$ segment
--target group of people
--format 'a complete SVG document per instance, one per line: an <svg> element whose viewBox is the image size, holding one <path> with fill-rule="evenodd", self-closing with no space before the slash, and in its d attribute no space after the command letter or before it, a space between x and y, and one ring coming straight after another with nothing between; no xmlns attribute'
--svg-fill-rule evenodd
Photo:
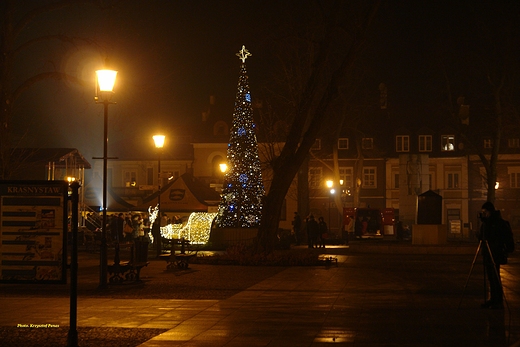
<svg viewBox="0 0 520 347"><path fill-rule="evenodd" d="M158 257L162 253L161 236L160 227L164 227L170 224L182 223L182 219L178 216L174 216L170 219L166 213L162 213L157 223L151 223L148 214L139 212L137 213L122 213L109 215L107 222L107 240L115 242L126 242L138 240L150 243L151 241L150 235L153 236L154 249L156 249ZM85 226L92 232L96 232L101 231L103 222L99 215L95 213L88 213L85 222Z"/></svg>
<svg viewBox="0 0 520 347"><path fill-rule="evenodd" d="M109 239L113 241L130 241L141 238L141 239L145 238L148 239L148 235L151 227L148 215L144 213L121 213L117 214L108 215L107 226L107 234ZM99 215L92 213L88 213L85 222L85 226L92 232L100 231L102 227L103 222Z"/></svg>
<svg viewBox="0 0 520 347"><path fill-rule="evenodd" d="M325 248L326 240L328 236L328 227L324 220L324 218L320 216L317 222L312 214L305 218L304 224L298 212L295 212L292 224L293 226L293 234L295 238L296 245L300 245L303 241L304 234L306 234L308 248Z"/></svg>

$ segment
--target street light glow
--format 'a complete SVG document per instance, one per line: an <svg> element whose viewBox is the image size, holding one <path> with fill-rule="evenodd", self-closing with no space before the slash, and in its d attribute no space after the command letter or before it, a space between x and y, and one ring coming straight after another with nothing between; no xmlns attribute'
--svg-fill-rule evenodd
<svg viewBox="0 0 520 347"><path fill-rule="evenodd" d="M101 92L112 92L115 83L117 72L118 71L110 70L98 70L96 71L99 90Z"/></svg>
<svg viewBox="0 0 520 347"><path fill-rule="evenodd" d="M333 184L333 181L332 180L328 180L326 181L326 185L328 188L332 188Z"/></svg>
<svg viewBox="0 0 520 347"><path fill-rule="evenodd" d="M228 167L226 163L223 163L219 164L220 171L223 173L225 173L227 171Z"/></svg>
<svg viewBox="0 0 520 347"><path fill-rule="evenodd" d="M154 135L153 138L155 145L156 148L163 148L165 140L165 136L163 135Z"/></svg>

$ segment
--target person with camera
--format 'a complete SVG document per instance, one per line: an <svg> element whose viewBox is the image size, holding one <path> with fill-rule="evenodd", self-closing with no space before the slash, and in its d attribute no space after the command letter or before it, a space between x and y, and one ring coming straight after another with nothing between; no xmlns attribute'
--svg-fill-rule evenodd
<svg viewBox="0 0 520 347"><path fill-rule="evenodd" d="M488 201L482 205L482 210L480 217L482 223L478 237L482 243L481 246L485 271L489 284L489 299L481 305L482 308L499 309L503 309L503 290L500 275L500 264L507 264L507 253L512 251L511 247L514 247L514 240L511 245L511 240L513 240L512 231L509 222L502 219L501 215L499 210L495 210L494 204Z"/></svg>

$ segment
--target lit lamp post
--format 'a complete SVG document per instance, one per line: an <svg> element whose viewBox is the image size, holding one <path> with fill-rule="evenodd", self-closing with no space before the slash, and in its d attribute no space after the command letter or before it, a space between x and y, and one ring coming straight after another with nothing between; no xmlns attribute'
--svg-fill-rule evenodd
<svg viewBox="0 0 520 347"><path fill-rule="evenodd" d="M158 155L158 202L157 204L158 208L157 213L157 217L155 221L155 230L156 232L154 236L155 243L156 247L157 255L159 257L162 251L161 246L161 236L160 232L161 222L161 215L160 211L161 207L161 179L162 181L161 174L161 151L164 146L165 139L165 135L154 135L153 138Z"/></svg>
<svg viewBox="0 0 520 347"><path fill-rule="evenodd" d="M108 108L109 104L114 104L110 100L113 94L113 87L116 79L117 71L111 70L96 70L97 80L97 87L95 99L96 103L100 103L104 105L104 140L103 163L103 186L102 190L103 200L103 220L101 241L100 250L100 279L99 288L103 289L107 288L107 213L107 172L108 150Z"/></svg>
<svg viewBox="0 0 520 347"><path fill-rule="evenodd" d="M328 213L328 227L330 231L331 225L331 202L333 194L335 194L335 190L333 187L333 181L331 180L327 180L326 183L328 189L329 187L329 194Z"/></svg>
<svg viewBox="0 0 520 347"><path fill-rule="evenodd" d="M226 173L228 169L228 167L227 163L223 162L224 163L220 163L219 166L220 171L222 174L222 184L220 189L220 193L222 193L224 191L225 177Z"/></svg>

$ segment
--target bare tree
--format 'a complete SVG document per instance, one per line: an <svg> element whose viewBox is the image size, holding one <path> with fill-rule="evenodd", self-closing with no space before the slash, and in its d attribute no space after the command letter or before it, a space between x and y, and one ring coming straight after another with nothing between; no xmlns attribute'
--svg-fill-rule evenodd
<svg viewBox="0 0 520 347"><path fill-rule="evenodd" d="M490 15L488 6L481 8L477 5L469 11L473 25L466 29L472 34L466 36L472 38L463 51L443 52L441 61L446 87L447 111L460 135L471 152L477 154L485 170L484 180L487 187L487 200L494 203L496 198L497 166L502 140L505 133L518 130L517 98L512 95L518 92L515 82L520 71L517 59L518 34L516 26L517 12L511 11L508 5L492 7L497 13ZM489 139L491 147L487 149L483 146L484 139ZM453 60L447 60L447 56L454 56ZM489 22L488 17L495 19Z"/></svg>
<svg viewBox="0 0 520 347"><path fill-rule="evenodd" d="M280 213L284 198L294 178L301 166L308 157L309 151L316 139L323 125L328 123L333 113L329 110L331 103L339 96L339 88L343 83L345 77L357 58L367 31L377 12L380 1L364 6L350 2L336 1L330 6L319 6L321 20L319 32L314 32L314 36L301 38L290 46L304 47L305 56L310 64L310 68L303 75L301 69L293 72L303 77L301 85L293 85L295 98L291 109L292 121L284 146L280 154L273 163L273 177L269 191L265 197L262 215L262 221L258 234L257 252L269 252L273 249ZM292 71L288 67L285 71ZM284 49L288 48L285 43Z"/></svg>
<svg viewBox="0 0 520 347"><path fill-rule="evenodd" d="M46 2L26 9L20 2L13 0L0 1L0 48L1 52L0 61L0 86L1 90L0 101L2 106L0 112L0 179L6 179L12 176L14 167L12 163L12 153L14 145L11 132L11 123L17 100L34 85L42 81L49 80L63 81L83 85L84 81L61 70L52 62L44 63L39 71L21 81L15 80L14 71L19 70L18 64L20 57L38 45L55 42L60 42L64 44L73 46L82 43L94 44L90 39L75 37L60 33L39 33L32 36L27 34L26 29L41 18L68 7L83 5L93 5L103 8L109 6L98 0L64 0L52 2ZM33 57L36 66L37 57Z"/></svg>

